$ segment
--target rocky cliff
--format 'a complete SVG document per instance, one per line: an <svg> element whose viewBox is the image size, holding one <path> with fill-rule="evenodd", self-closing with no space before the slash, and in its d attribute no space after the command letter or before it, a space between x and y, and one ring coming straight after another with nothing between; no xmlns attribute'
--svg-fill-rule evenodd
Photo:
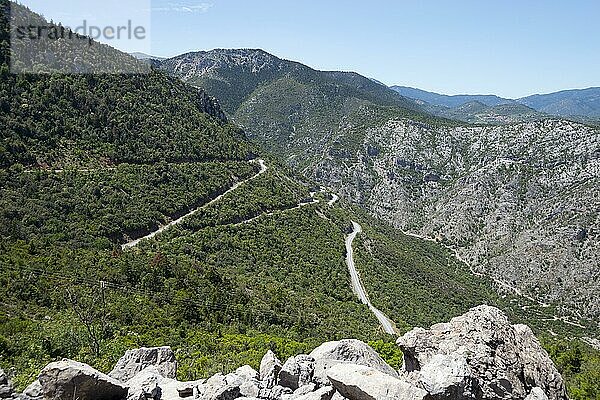
<svg viewBox="0 0 600 400"><path fill-rule="evenodd" d="M404 364L400 371L395 371L369 346L357 340L346 340L325 343L306 355L299 355L282 362L270 350L263 358L258 371L249 366L243 366L228 374L218 374L208 379L189 382L176 381L177 363L174 352L168 347L135 349L127 352L108 375L95 370L88 365L65 359L48 365L42 370L37 380L21 394L14 393L3 372L0 376L0 398L31 400L51 399L56 400L137 400L150 399L175 400L184 398L210 400L333 400L407 400L494 399L561 400L567 398L562 378L528 327L521 325L512 325L500 310L487 306L479 306L447 323L435 325L429 330L416 328L399 339L398 344L404 353Z"/></svg>
<svg viewBox="0 0 600 400"><path fill-rule="evenodd" d="M392 119L378 127L366 129L363 134L356 134L352 126L342 127L336 144L323 146L314 152L327 156L314 158L313 165L305 170L307 174L334 187L345 197L363 205L373 213L404 230L451 245L478 272L488 274L500 282L503 290L522 292L544 302L556 302L588 318L597 318L600 312L597 294L600 287L599 217L600 203L595 193L600 185L600 137L597 130L567 121L551 120L501 127L453 127L429 125L405 119ZM343 153L331 150L350 147L354 150Z"/></svg>

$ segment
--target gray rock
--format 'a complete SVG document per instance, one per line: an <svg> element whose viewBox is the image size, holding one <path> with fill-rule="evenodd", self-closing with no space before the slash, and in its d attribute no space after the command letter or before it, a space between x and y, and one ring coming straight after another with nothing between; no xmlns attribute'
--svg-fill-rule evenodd
<svg viewBox="0 0 600 400"><path fill-rule="evenodd" d="M315 391L307 393L296 398L295 400L331 400L333 395L336 391L330 386L325 386Z"/></svg>
<svg viewBox="0 0 600 400"><path fill-rule="evenodd" d="M41 400L43 399L43 395L42 386L38 379L34 381L28 386L26 388L23 392L23 397L29 400Z"/></svg>
<svg viewBox="0 0 600 400"><path fill-rule="evenodd" d="M454 355L445 355L439 354L432 357L430 361L419 372L418 380L419 386L423 388L436 398L445 399L474 398L476 395L476 382L472 377L470 369L465 359Z"/></svg>
<svg viewBox="0 0 600 400"><path fill-rule="evenodd" d="M316 386L313 382L308 384L300 387L293 392L294 397L295 396L301 396L315 391L316 390Z"/></svg>
<svg viewBox="0 0 600 400"><path fill-rule="evenodd" d="M411 384L374 369L370 367L358 365L341 363L333 366L327 371L328 378L335 389L343 396L350 400L421 400L427 398L428 394L426 391Z"/></svg>
<svg viewBox="0 0 600 400"><path fill-rule="evenodd" d="M264 388L273 388L277 383L277 378L282 367L281 362L270 349L261 360L260 369L260 379Z"/></svg>
<svg viewBox="0 0 600 400"><path fill-rule="evenodd" d="M258 397L262 399L277 400L282 399L286 397L290 396L294 393L290 388L277 385L272 388L268 389L261 389Z"/></svg>
<svg viewBox="0 0 600 400"><path fill-rule="evenodd" d="M226 375L218 374L210 378L203 384L198 387L198 392L195 398L203 400L225 400L236 399L240 397L263 397L271 391L264 392L261 395L258 378L258 373L249 366L245 366L240 368L234 373Z"/></svg>
<svg viewBox="0 0 600 400"><path fill-rule="evenodd" d="M45 398L56 400L90 399L99 400L122 400L127 394L127 387L117 380L94 369L88 365L65 359L61 361L48 364L40 373L39 379Z"/></svg>
<svg viewBox="0 0 600 400"><path fill-rule="evenodd" d="M235 374L240 377L246 380L254 380L258 381L260 378L259 373L251 367L247 365L237 368Z"/></svg>
<svg viewBox="0 0 600 400"><path fill-rule="evenodd" d="M535 387L525 399L526 400L548 400L548 398L544 392L543 390L538 387Z"/></svg>
<svg viewBox="0 0 600 400"><path fill-rule="evenodd" d="M177 362L174 354L170 347L166 346L167 347L143 348L128 350L124 356L120 358L113 370L109 374L111 377L125 383L147 367L151 366L155 367L160 374L166 378L175 379L177 374Z"/></svg>
<svg viewBox="0 0 600 400"><path fill-rule="evenodd" d="M159 400L162 392L159 383L163 378L155 367L148 367L136 375L127 382L128 389L127 400L141 400L150 399Z"/></svg>
<svg viewBox="0 0 600 400"><path fill-rule="evenodd" d="M8 399L12 398L15 393L12 385L6 373L1 369L0 370L0 399Z"/></svg>
<svg viewBox="0 0 600 400"><path fill-rule="evenodd" d="M404 354L404 372L413 381L418 380L426 388L442 397L449 394L467 399L525 398L534 386L541 388L551 400L563 400L567 398L564 384L558 371L529 328L523 325L510 325L507 316L495 307L481 306L471 310L464 315L453 319L448 323L433 325L430 330L416 328L397 340Z"/></svg>
<svg viewBox="0 0 600 400"><path fill-rule="evenodd" d="M314 368L314 358L304 355L300 355L295 357L290 357L283 366L278 377L278 385L295 390L302 386L309 384L313 378Z"/></svg>
<svg viewBox="0 0 600 400"><path fill-rule="evenodd" d="M327 374L327 370L334 365L341 363L349 363L367 366L394 377L398 377L398 373L380 357L377 352L365 343L355 339L344 340L325 343L313 350L309 355L315 359L315 368L313 381L321 385L328 384Z"/></svg>
<svg viewBox="0 0 600 400"><path fill-rule="evenodd" d="M212 377L205 382L199 389L197 398L203 400L232 400L241 397L239 385L234 382L228 382L225 376L219 374Z"/></svg>

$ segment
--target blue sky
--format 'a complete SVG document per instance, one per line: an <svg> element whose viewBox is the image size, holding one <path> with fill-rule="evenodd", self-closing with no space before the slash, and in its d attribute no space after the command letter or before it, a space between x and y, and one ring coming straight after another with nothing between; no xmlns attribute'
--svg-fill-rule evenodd
<svg viewBox="0 0 600 400"><path fill-rule="evenodd" d="M367 1L315 0L290 1L280 0L153 0L149 6L152 10L152 53L161 56L172 56L189 51L219 48L261 48L283 58L296 60L318 69L355 71L388 84L406 85L448 94L469 93L492 93L507 97L516 97L565 89L600 86L600 35L597 28L600 5L599 0L494 0L424 0L418 1L396 0ZM92 4L102 8L104 14L112 12L116 18L129 13L122 7L115 7L109 12L105 1L70 2L87 6L71 6L71 13L94 12ZM23 0L26 4L50 17L57 2L44 0Z"/></svg>

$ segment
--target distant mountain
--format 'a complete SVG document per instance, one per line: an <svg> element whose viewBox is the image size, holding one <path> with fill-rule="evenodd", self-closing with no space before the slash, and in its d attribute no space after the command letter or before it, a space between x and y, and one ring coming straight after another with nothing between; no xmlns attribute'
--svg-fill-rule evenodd
<svg viewBox="0 0 600 400"><path fill-rule="evenodd" d="M426 102L432 105L451 108L458 107L466 103L477 101L488 106L496 106L496 105L513 103L515 100L506 99L493 95L445 95L414 88L402 86L392 86L391 88L402 95L409 98Z"/></svg>
<svg viewBox="0 0 600 400"><path fill-rule="evenodd" d="M134 52L129 54L139 60L163 60L166 58L162 57L159 57L140 52Z"/></svg>
<svg viewBox="0 0 600 400"><path fill-rule="evenodd" d="M218 49L211 51L195 52L168 59L160 63L160 68L182 79L189 84L202 88L218 99L225 110L235 121L244 127L251 138L258 139L265 148L278 154L282 153L282 145L303 147L306 153L304 157L299 157L293 164L303 164L308 161L308 154L314 157L321 157L319 143L332 137L343 128L350 126L372 125L387 119L390 112L420 120L436 120L422 106L373 80L352 72L318 71L297 62L284 60L261 50L251 49L236 49L228 50ZM343 152L349 152L353 149L339 149Z"/></svg>
<svg viewBox="0 0 600 400"><path fill-rule="evenodd" d="M547 94L529 96L518 100L519 103L526 105L544 113L563 116L584 116L594 118L600 118L600 87L593 87L593 88L573 90L568 90Z"/></svg>
<svg viewBox="0 0 600 400"><path fill-rule="evenodd" d="M413 99L436 115L447 116L448 112L438 107L453 109L475 101L490 107L501 105L520 104L528 107L540 113L563 117L580 117L575 119L585 122L600 119L600 88L593 88L573 90L568 90L547 94L539 94L517 99L507 99L492 95L445 95L404 86L392 86L391 88L405 97ZM458 111L453 118L468 121L472 121L470 114ZM531 112L525 114L531 117ZM520 109L521 113L527 110Z"/></svg>
<svg viewBox="0 0 600 400"><path fill-rule="evenodd" d="M549 117L547 114L541 113L531 108L521 104L516 103L508 104L501 104L489 106L479 101L470 101L459 106L452 108L424 105L425 108L433 114L447 118L471 123L484 124L508 124L533 121L545 119Z"/></svg>

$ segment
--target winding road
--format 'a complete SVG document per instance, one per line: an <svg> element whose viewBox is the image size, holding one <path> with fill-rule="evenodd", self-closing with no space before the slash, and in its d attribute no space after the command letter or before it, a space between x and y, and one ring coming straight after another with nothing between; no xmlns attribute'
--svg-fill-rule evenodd
<svg viewBox="0 0 600 400"><path fill-rule="evenodd" d="M352 221L353 227L353 232L348 235L345 242L346 250L346 263L348 266L351 277L352 288L363 304L367 305L371 311L379 321L386 333L392 335L396 335L393 322L379 310L372 305L369 299L366 291L362 283L354 262L354 256L352 244L357 235L362 232L362 227L356 222Z"/></svg>
<svg viewBox="0 0 600 400"><path fill-rule="evenodd" d="M257 160L251 160L255 163L258 162L260 166L260 171L248 179L235 183L232 187L222 194L198 208L167 224L161 227L155 231L141 238L133 240L122 245L122 250L130 249L137 246L142 241L150 239L158 235L171 227L179 224L189 217L195 214L199 211L217 202L222 198L235 190L245 183L255 179L266 172L268 168L264 160L261 159Z"/></svg>

